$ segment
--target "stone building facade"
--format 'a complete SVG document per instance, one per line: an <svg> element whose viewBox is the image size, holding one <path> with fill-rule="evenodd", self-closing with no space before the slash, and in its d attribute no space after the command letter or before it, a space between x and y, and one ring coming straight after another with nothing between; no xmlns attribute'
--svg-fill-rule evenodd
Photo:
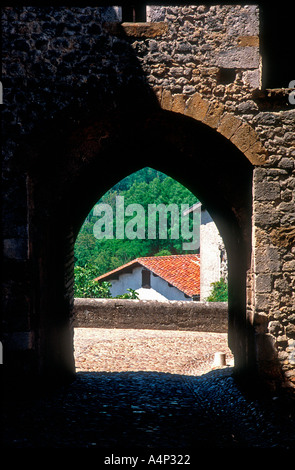
<svg viewBox="0 0 295 470"><path fill-rule="evenodd" d="M174 177L196 193L209 210L225 242L229 265L229 344L234 353L237 370L253 371L273 386L279 383L295 386L295 222L294 209L295 187L295 110L288 97L291 90L262 90L261 75L264 65L259 46L259 7L252 5L181 5L147 7L147 23L121 23L119 7L6 7L2 9L3 101L2 228L3 244L3 307L1 339L3 346L3 365L8 375L63 378L74 371L71 320L73 301L73 244L82 222L98 197L124 176L145 166L152 166Z"/></svg>

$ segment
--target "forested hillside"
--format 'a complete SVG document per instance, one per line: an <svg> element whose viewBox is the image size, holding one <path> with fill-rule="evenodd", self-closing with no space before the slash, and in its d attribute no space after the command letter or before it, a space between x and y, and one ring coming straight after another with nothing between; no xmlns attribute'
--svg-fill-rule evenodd
<svg viewBox="0 0 295 470"><path fill-rule="evenodd" d="M94 237L93 228L99 217L94 215L94 207L85 220L76 241L75 248L76 266L84 267L88 265L93 267L97 276L116 268L121 265L128 262L137 257L170 254L190 253L182 249L183 238L174 239L170 238L171 226L171 218L168 213L168 222L167 239L149 239L147 232L147 216L145 220L145 239L131 238L117 239L115 235L116 223L116 196L124 196L125 207L131 204L140 204L147 213L149 204L178 204L180 213L181 204L194 205L198 200L192 193L178 182L162 173L150 168L144 168L122 180L107 192L97 203L107 204L113 209L114 217L114 239L98 239ZM133 216L125 216L124 227L131 220Z"/></svg>

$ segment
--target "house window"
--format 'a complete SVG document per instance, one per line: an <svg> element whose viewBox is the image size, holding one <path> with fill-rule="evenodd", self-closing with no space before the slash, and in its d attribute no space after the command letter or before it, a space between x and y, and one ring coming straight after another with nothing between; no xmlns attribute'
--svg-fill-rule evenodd
<svg viewBox="0 0 295 470"><path fill-rule="evenodd" d="M150 278L150 274L151 274L149 270L143 269L142 272L142 287L145 288L149 288L151 287Z"/></svg>
<svg viewBox="0 0 295 470"><path fill-rule="evenodd" d="M146 5L131 5L133 4L129 5L122 6L122 21L125 22L146 22Z"/></svg>

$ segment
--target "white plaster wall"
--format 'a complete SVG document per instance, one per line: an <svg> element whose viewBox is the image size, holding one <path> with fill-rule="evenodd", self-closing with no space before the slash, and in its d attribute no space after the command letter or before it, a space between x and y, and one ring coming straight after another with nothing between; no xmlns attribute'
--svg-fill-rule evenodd
<svg viewBox="0 0 295 470"><path fill-rule="evenodd" d="M173 286L171 287L166 281L159 277L155 277L152 273L151 276L151 287L161 294L162 295L168 300L192 300L191 298L187 298L184 293L180 291L180 290Z"/></svg>
<svg viewBox="0 0 295 470"><path fill-rule="evenodd" d="M112 296L114 297L118 295L121 295L127 292L127 289L131 289L136 290L140 288L141 288L141 281L142 283L141 275L142 267L137 267L133 269L132 273L125 273L120 275L118 280L115 280L111 281L112 287L111 285L110 291Z"/></svg>
<svg viewBox="0 0 295 470"><path fill-rule="evenodd" d="M220 280L221 267L220 264L220 251L219 247L223 242L218 230L215 224L208 213L206 211L202 216L202 222L200 230L200 300L205 301L212 289L211 284Z"/></svg>

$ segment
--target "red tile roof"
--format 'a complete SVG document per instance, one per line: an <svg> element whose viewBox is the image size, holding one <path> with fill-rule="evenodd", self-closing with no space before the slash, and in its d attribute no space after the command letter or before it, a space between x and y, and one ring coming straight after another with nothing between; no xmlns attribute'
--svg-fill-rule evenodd
<svg viewBox="0 0 295 470"><path fill-rule="evenodd" d="M200 254L190 254L188 255L175 255L165 256L143 257L137 258L132 261L96 278L95 280L104 281L111 280L115 275L119 275L139 265L141 265L148 269L172 285L191 297L196 295L200 295Z"/></svg>

